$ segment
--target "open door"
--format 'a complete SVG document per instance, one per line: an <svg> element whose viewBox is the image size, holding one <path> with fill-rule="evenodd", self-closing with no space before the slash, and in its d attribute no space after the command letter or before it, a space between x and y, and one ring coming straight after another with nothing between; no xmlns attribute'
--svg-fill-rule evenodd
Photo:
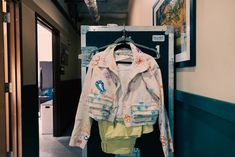
<svg viewBox="0 0 235 157"><path fill-rule="evenodd" d="M10 1L0 0L0 11L4 18L0 18L0 127L1 125L0 134L0 156L3 157L22 157L22 151L21 118L21 68L20 45L20 27L19 14L20 3L16 1Z"/></svg>

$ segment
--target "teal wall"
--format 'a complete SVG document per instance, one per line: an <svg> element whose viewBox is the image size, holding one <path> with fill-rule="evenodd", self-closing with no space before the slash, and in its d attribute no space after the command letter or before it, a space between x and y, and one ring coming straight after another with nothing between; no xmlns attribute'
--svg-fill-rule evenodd
<svg viewBox="0 0 235 157"><path fill-rule="evenodd" d="M176 91L175 98L176 98L175 107L175 156L178 157L235 157L235 104L225 102L184 92L180 91Z"/></svg>

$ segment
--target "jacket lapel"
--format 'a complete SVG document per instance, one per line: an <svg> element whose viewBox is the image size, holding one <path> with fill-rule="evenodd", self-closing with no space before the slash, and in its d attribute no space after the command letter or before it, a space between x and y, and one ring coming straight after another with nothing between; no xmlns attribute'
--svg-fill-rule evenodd
<svg viewBox="0 0 235 157"><path fill-rule="evenodd" d="M149 66L146 59L146 56L144 56L143 52L133 44L131 43L129 43L131 48L131 52L132 50L134 60L133 61L131 71L129 75L128 84L130 83L133 78L135 78L136 75L145 71L148 70Z"/></svg>
<svg viewBox="0 0 235 157"><path fill-rule="evenodd" d="M148 70L149 66L147 62L146 57L141 50L134 45L135 44L129 43L128 44L130 45L133 56L133 62L131 66L132 66L130 70L129 76L127 82L128 80L128 84L136 75L145 71ZM102 55L98 65L100 67L104 67L109 68L118 78L118 67L115 60L115 53L114 51L115 47L119 44L112 44L114 45L110 45L105 51L103 55Z"/></svg>

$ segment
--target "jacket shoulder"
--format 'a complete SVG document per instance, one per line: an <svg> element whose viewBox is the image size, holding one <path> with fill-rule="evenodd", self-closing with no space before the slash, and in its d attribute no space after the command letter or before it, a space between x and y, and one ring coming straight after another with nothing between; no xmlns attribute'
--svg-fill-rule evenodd
<svg viewBox="0 0 235 157"><path fill-rule="evenodd" d="M94 60L103 56L105 56L106 52L107 51L103 51L101 52L97 52L92 58L92 60Z"/></svg>
<svg viewBox="0 0 235 157"><path fill-rule="evenodd" d="M157 62L151 55L144 53L142 53L142 54L150 68L151 69L155 68L159 68L159 66Z"/></svg>

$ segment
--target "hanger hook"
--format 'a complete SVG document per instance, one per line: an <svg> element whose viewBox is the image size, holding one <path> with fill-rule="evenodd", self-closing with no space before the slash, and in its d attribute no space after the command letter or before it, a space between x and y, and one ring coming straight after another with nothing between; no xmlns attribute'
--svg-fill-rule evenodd
<svg viewBox="0 0 235 157"><path fill-rule="evenodd" d="M123 26L123 37L126 37L126 33L125 24Z"/></svg>

